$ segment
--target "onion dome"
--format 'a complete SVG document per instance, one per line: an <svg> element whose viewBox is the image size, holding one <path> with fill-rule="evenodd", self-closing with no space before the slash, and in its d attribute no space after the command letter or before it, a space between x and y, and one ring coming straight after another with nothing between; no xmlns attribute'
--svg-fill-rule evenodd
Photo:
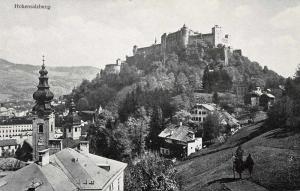
<svg viewBox="0 0 300 191"><path fill-rule="evenodd" d="M39 115L50 114L52 111L51 102L54 96L54 94L48 89L50 88L48 84L48 75L47 77L48 72L45 68L44 59L44 55L43 57L43 62L41 70L38 72L40 73L39 82L38 87L37 85L38 90L34 92L33 97L34 100L36 100L36 103L34 107L33 108L33 112Z"/></svg>
<svg viewBox="0 0 300 191"><path fill-rule="evenodd" d="M69 108L69 113L66 117L65 119L66 123L72 125L72 126L75 125L79 125L81 124L81 120L76 111L76 106L73 99L72 97Z"/></svg>

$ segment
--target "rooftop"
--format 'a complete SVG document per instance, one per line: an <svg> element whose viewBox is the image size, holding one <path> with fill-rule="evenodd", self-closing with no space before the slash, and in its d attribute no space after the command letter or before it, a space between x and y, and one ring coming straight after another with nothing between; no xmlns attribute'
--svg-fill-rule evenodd
<svg viewBox="0 0 300 191"><path fill-rule="evenodd" d="M0 147L9 146L13 146L18 145L17 142L17 140L15 139L3 139L5 140L0 140Z"/></svg>
<svg viewBox="0 0 300 191"><path fill-rule="evenodd" d="M206 109L210 111L214 111L216 109L214 105L210 104L197 104L193 107L198 107L196 106L200 107L198 106L203 107Z"/></svg>
<svg viewBox="0 0 300 191"><path fill-rule="evenodd" d="M194 132L190 130L190 128L186 126L182 125L171 125L163 130L159 135L159 137L164 138L170 139L178 141L184 142L186 143L194 140Z"/></svg>
<svg viewBox="0 0 300 191"><path fill-rule="evenodd" d="M66 148L55 154L50 156L50 163L44 166L41 166L34 163L27 166L5 177L0 180L0 190L6 191L25 190L32 186L39 187L39 190L44 191L69 191L78 189L101 190L105 189L108 182L126 168L127 164L88 153L84 153L70 148ZM111 167L108 170L107 166Z"/></svg>
<svg viewBox="0 0 300 191"><path fill-rule="evenodd" d="M22 117L15 117L8 119L4 121L0 121L0 125L13 125L28 124L32 124L32 120Z"/></svg>

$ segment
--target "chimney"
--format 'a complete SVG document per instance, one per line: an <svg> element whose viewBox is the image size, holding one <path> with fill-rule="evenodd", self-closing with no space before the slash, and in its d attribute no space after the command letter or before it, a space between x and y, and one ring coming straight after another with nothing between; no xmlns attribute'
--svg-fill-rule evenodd
<svg viewBox="0 0 300 191"><path fill-rule="evenodd" d="M49 164L49 158L50 160L49 155L49 149L45 149L41 151L38 151L39 156L39 160L38 161L41 166L45 166L45 165Z"/></svg>
<svg viewBox="0 0 300 191"><path fill-rule="evenodd" d="M80 141L79 149L82 153L87 154L89 153L89 142L87 141Z"/></svg>

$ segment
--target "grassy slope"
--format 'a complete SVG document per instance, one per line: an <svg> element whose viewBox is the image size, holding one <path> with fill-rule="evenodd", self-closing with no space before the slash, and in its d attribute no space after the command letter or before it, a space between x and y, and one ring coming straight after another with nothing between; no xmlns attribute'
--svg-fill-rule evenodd
<svg viewBox="0 0 300 191"><path fill-rule="evenodd" d="M258 124L253 126L248 126L242 129L228 140L225 144L204 150L193 155L187 160L182 162L177 165L178 170L182 176L183 190L227 190L226 184L231 184L236 182L238 180L233 180L232 165L231 158L236 149L236 146L241 144L245 152L244 155L251 153L255 163L253 177L249 178L248 172L244 172L243 175L248 181L264 187L271 190L300 189L300 133L290 132L279 129L268 131L263 130L262 124Z"/></svg>

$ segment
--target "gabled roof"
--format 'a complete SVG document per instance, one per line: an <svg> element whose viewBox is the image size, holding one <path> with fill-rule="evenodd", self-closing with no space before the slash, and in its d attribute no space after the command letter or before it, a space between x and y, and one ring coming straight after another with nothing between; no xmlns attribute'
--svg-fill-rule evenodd
<svg viewBox="0 0 300 191"><path fill-rule="evenodd" d="M32 182L39 183L38 190L44 191L71 191L79 189L98 190L105 190L111 180L126 168L127 164L91 154L85 154L79 151L68 148L50 156L50 163L44 166L41 166L34 163L27 166L1 179L0 180L0 191L4 191L27 190L32 183Z"/></svg>
<svg viewBox="0 0 300 191"><path fill-rule="evenodd" d="M190 130L190 128L186 126L181 125L174 126L176 125L171 125L163 130L159 135L160 138L162 138L174 140L184 142L186 143L194 140L194 132Z"/></svg>
<svg viewBox="0 0 300 191"><path fill-rule="evenodd" d="M214 111L215 110L215 106L214 106L211 104L196 104L194 107L198 106L199 108L199 106L204 108L210 111Z"/></svg>

